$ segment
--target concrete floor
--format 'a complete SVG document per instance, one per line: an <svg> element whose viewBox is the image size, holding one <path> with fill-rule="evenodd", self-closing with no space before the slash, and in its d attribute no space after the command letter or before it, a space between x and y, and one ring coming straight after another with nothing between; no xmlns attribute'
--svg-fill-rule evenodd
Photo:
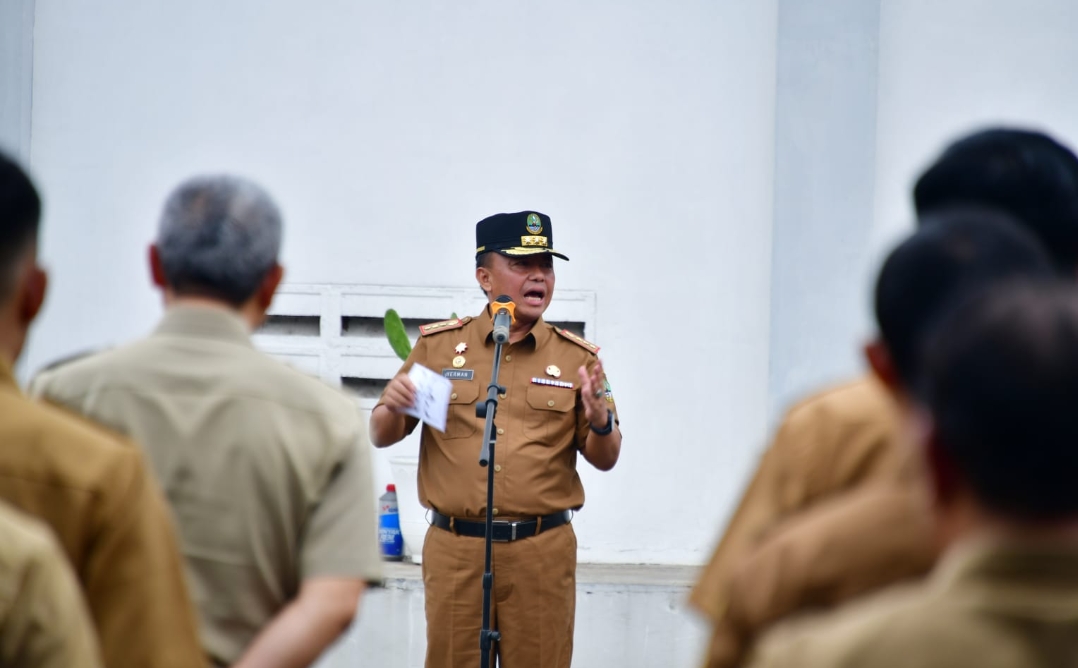
<svg viewBox="0 0 1078 668"><path fill-rule="evenodd" d="M573 668L696 668L707 636L704 625L686 609L685 600L696 573L696 567L580 564L577 573L577 607ZM420 567L412 564L387 564L386 588L366 594L361 607L359 623L318 663L318 668L353 668L371 666L391 668L422 668L425 654L425 624Z"/></svg>

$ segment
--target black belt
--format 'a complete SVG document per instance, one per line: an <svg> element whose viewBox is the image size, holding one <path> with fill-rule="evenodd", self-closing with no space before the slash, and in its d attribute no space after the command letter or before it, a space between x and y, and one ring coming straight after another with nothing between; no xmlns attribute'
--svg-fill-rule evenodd
<svg viewBox="0 0 1078 668"><path fill-rule="evenodd" d="M494 520L492 527L492 542L509 542L533 536L568 523L572 517L571 511L563 511L538 518L516 521ZM453 518L431 510L431 525L465 537L485 537L485 522Z"/></svg>

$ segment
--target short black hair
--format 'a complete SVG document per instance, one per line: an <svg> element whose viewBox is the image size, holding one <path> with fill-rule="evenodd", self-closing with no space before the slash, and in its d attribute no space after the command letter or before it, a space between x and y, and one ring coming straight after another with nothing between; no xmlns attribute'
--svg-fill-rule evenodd
<svg viewBox="0 0 1078 668"><path fill-rule="evenodd" d="M1052 276L1054 272L1051 262L1041 244L1012 218L1004 213L981 208L962 207L927 216L913 234L891 251L880 271L875 288L875 313L880 335L889 352L901 381L909 388L916 382L920 352L928 332L953 299L968 291L1011 278L1025 276Z"/></svg>
<svg viewBox="0 0 1078 668"><path fill-rule="evenodd" d="M26 173L15 161L4 154L0 152L0 269L3 273L3 277L0 281L0 293L6 294L9 280L9 270L29 245L37 239L41 214L41 200L34 185Z"/></svg>
<svg viewBox="0 0 1078 668"><path fill-rule="evenodd" d="M976 205L997 208L1014 216L1041 240L1058 268L1072 276L1078 264L1078 159L1072 150L1046 134L1030 130L1010 128L992 128L968 135L949 145L932 165L917 180L912 194L918 216L958 205Z"/></svg>
<svg viewBox="0 0 1078 668"><path fill-rule="evenodd" d="M1002 285L973 297L942 321L927 346L921 397L934 419L939 446L947 453L984 507L1013 518L1052 521L1078 515L1078 422L1074 414L1078 391L1078 293L1072 283L1041 281Z"/></svg>

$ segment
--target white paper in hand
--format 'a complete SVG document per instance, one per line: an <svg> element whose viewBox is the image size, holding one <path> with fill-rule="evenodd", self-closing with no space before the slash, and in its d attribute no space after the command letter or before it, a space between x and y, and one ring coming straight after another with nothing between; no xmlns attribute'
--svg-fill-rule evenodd
<svg viewBox="0 0 1078 668"><path fill-rule="evenodd" d="M413 407L404 411L408 415L415 417L430 426L445 433L449 401L452 388L452 382L441 375L419 364L415 364L411 368L408 375L416 390L416 400Z"/></svg>

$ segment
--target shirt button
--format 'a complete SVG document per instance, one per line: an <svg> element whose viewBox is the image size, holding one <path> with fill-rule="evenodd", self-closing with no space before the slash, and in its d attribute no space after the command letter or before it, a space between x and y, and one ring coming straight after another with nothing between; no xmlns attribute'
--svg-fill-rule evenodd
<svg viewBox="0 0 1078 668"><path fill-rule="evenodd" d="M504 394L500 394L499 397L501 399L505 399L507 395L508 394L502 393Z"/></svg>
<svg viewBox="0 0 1078 668"><path fill-rule="evenodd" d="M498 427L497 432L499 435L504 435L505 432L503 428L499 428Z"/></svg>
<svg viewBox="0 0 1078 668"><path fill-rule="evenodd" d="M492 510L492 514L496 517L499 513L499 509L497 508L493 508Z"/></svg>
<svg viewBox="0 0 1078 668"><path fill-rule="evenodd" d="M507 362L511 362L512 358L512 356L510 355L506 355L505 357L505 361Z"/></svg>
<svg viewBox="0 0 1078 668"><path fill-rule="evenodd" d="M450 396L450 398L454 400L458 397L457 393L452 393Z"/></svg>
<svg viewBox="0 0 1078 668"><path fill-rule="evenodd" d="M497 464L496 464L494 468L495 468L495 472L500 472L502 469L501 465Z"/></svg>
<svg viewBox="0 0 1078 668"><path fill-rule="evenodd" d="M554 400L548 400L547 405L548 403L548 407L553 407L555 404Z"/></svg>

